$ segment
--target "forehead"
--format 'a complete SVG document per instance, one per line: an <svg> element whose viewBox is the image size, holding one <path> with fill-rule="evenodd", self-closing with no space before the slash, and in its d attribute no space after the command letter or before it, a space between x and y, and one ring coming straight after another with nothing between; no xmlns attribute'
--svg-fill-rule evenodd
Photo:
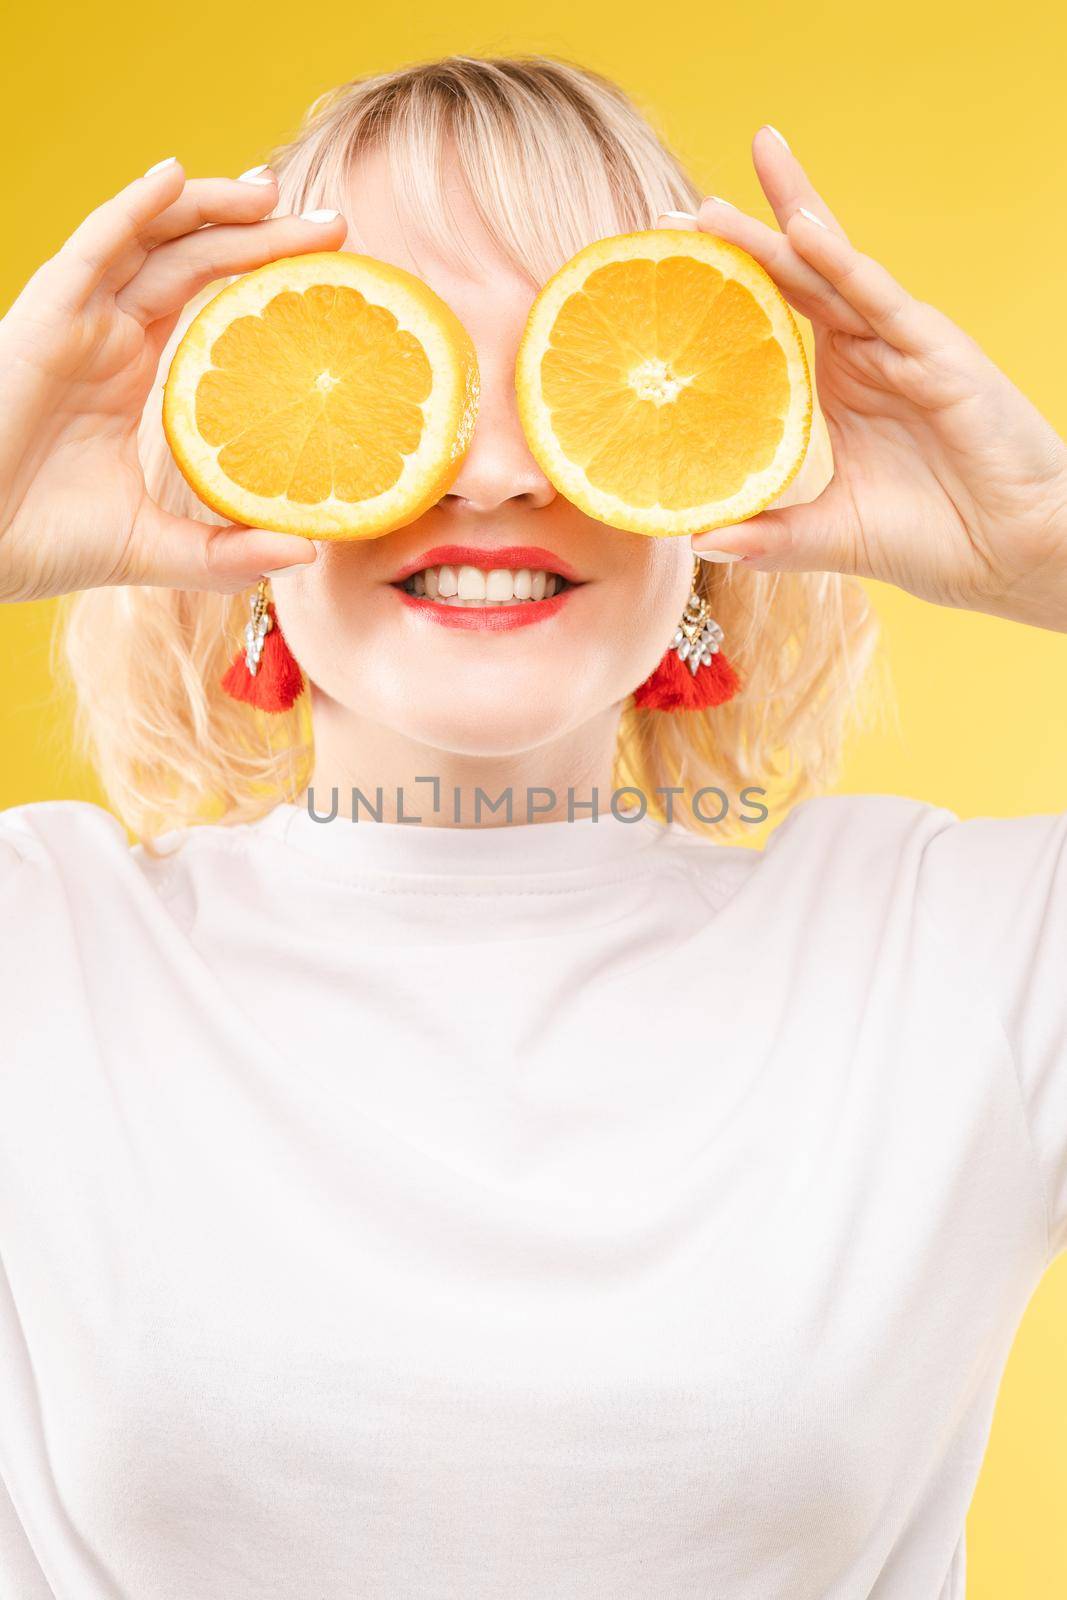
<svg viewBox="0 0 1067 1600"><path fill-rule="evenodd" d="M388 156L382 148L361 153L353 165L344 208L349 227L343 249L371 255L413 273L428 283L465 322L507 312L526 314L538 286L505 257L481 221L454 157L444 157L441 205L450 215L453 229L460 234L467 259L461 262L445 241L439 243L404 212L403 200L393 184Z"/></svg>

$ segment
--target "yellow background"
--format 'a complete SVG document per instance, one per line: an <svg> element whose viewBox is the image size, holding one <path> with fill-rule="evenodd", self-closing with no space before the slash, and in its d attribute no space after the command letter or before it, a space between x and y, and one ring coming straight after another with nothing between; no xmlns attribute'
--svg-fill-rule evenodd
<svg viewBox="0 0 1067 1600"><path fill-rule="evenodd" d="M0 264L3 304L88 209L160 158L176 153L192 174L241 172L296 126L305 105L324 88L362 73L441 53L539 50L571 57L616 77L653 115L705 188L770 219L749 160L750 134L767 119L784 132L857 244L883 261L908 287L964 324L1063 433L1067 428L1062 310L1067 253L1062 108L1066 29L1059 4L1019 0L1007 9L903 0L891 8L833 0L798 5L630 4L622 0L450 0L375 7L325 0L306 6L188 1L155 10L118 0L105 8L64 2L21 6L6 30L7 88L1 106L7 246ZM1058 811L1067 807L1067 638L1013 624L936 609L874 583L900 708L896 720L857 739L841 788L915 795L968 815ZM1067 1594L1067 1260L1049 1272L1027 1311L1003 1382L991 1442L968 1524L970 1600L1047 1600ZM53 604L8 607L0 617L7 692L0 713L0 806L64 796L99 799L91 777L68 756L66 711L49 688L46 654Z"/></svg>

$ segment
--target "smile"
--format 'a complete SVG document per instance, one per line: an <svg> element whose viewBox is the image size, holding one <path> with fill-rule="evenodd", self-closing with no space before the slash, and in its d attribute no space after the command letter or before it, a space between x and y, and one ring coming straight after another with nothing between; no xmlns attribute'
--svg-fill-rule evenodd
<svg viewBox="0 0 1067 1600"><path fill-rule="evenodd" d="M480 606L540 602L571 586L561 575L541 569L522 568L515 570L504 568L483 569L470 565L456 566L430 566L415 573L402 584L404 591L450 606Z"/></svg>
<svg viewBox="0 0 1067 1600"><path fill-rule="evenodd" d="M535 564L550 553L530 550L530 564L519 564L522 552L465 552L469 559L413 564L391 584L406 604L432 620L448 626L477 627L499 631L538 622L558 613L568 595L582 583L547 564ZM508 556L517 564L503 565Z"/></svg>

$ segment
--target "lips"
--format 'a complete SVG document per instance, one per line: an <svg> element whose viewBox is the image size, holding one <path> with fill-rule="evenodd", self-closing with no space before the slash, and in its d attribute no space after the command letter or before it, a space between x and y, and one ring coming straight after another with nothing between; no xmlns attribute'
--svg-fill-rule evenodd
<svg viewBox="0 0 1067 1600"><path fill-rule="evenodd" d="M399 569L390 586L404 604L423 619L451 628L500 632L528 626L555 616L585 582L570 564L546 548L537 546L479 547L452 544L436 546L409 560ZM494 580L486 574L514 573L515 602L498 592L493 595ZM461 601L464 588L476 595L481 589L485 599ZM438 576L442 582L450 578L448 594L437 595ZM456 579L461 593L457 604ZM544 594L545 587L556 592Z"/></svg>
<svg viewBox="0 0 1067 1600"><path fill-rule="evenodd" d="M469 607L458 607L411 595L403 589L394 587L393 591L404 605L426 620L448 628L502 632L543 622L556 615L578 591L577 587L570 588L543 600Z"/></svg>
<svg viewBox="0 0 1067 1600"><path fill-rule="evenodd" d="M432 566L450 565L456 567L468 565L487 571L494 569L539 569L556 573L577 585L584 581L579 573L560 556L544 547L530 546L512 546L493 548L448 544L433 547L406 562L389 581L400 584L416 572Z"/></svg>

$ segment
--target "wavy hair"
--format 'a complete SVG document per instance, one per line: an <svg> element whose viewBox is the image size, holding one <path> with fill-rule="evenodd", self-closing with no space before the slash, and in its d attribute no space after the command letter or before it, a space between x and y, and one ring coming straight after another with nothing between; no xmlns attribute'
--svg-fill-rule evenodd
<svg viewBox="0 0 1067 1600"><path fill-rule="evenodd" d="M703 194L636 104L607 78L559 58L452 56L349 82L316 99L296 136L268 157L279 181L279 214L343 206L351 163L367 148L385 149L404 213L460 262L470 256L439 177L446 152L454 154L485 228L505 256L538 285L591 238L649 228L666 209L696 210ZM75 741L94 766L113 810L147 846L161 832L202 822L243 823L304 792L310 777L314 739L306 693L290 713L265 715L227 697L218 683L241 638L248 597L127 585L63 597L53 640L53 665L75 694ZM652 814L663 815L655 791L674 787L687 796L710 784L734 791L756 782L784 806L836 780L848 725L863 719L878 628L862 584L837 574L768 573L703 562L701 580L745 685L736 699L712 712L672 714L638 710L628 697L620 719L615 781L644 791ZM171 460L161 426L161 387L175 346L195 312L222 287L216 282L186 306L168 345L140 427L139 446L150 494L173 513L212 521ZM777 504L813 499L829 479L833 465L825 426L817 411L806 463ZM685 804L674 814L696 827Z"/></svg>

